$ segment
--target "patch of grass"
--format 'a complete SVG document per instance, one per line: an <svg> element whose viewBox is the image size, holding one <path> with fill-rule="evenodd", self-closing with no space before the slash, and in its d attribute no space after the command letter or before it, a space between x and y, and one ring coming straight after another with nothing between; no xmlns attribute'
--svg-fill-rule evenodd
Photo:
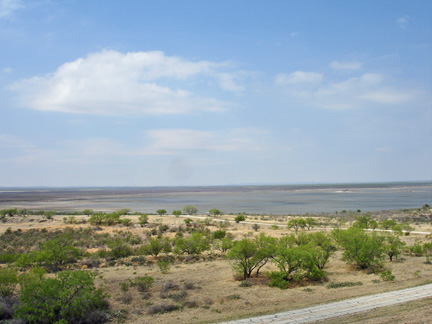
<svg viewBox="0 0 432 324"><path fill-rule="evenodd" d="M364 284L361 282L332 282L325 286L329 289L341 288L346 287L360 286Z"/></svg>
<svg viewBox="0 0 432 324"><path fill-rule="evenodd" d="M179 309L179 306L174 304L168 303L162 303L162 304L150 306L147 312L152 315L155 314L161 314L170 312L175 311Z"/></svg>
<svg viewBox="0 0 432 324"><path fill-rule="evenodd" d="M251 282L247 280L243 280L239 285L239 287L251 287L252 285L252 283Z"/></svg>
<svg viewBox="0 0 432 324"><path fill-rule="evenodd" d="M241 296L238 294L233 294L226 297L228 300L234 300L241 299Z"/></svg>

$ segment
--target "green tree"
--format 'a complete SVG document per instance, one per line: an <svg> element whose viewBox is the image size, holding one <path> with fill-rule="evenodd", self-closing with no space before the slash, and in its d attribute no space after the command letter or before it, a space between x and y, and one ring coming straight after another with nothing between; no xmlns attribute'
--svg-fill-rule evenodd
<svg viewBox="0 0 432 324"><path fill-rule="evenodd" d="M124 242L120 239L115 239L107 244L110 249L108 255L116 259L120 258L124 258L133 255L133 250L129 243Z"/></svg>
<svg viewBox="0 0 432 324"><path fill-rule="evenodd" d="M402 250L406 245L405 243L401 241L399 237L395 235L388 234L384 236L384 251L388 256L390 261L393 261L393 257L398 257L402 251Z"/></svg>
<svg viewBox="0 0 432 324"><path fill-rule="evenodd" d="M258 277L261 269L264 266L274 257L277 245L277 239L266 235L264 233L260 233L260 235L256 236L254 240L257 247L257 252L255 258L255 262L257 263L256 268L256 277Z"/></svg>
<svg viewBox="0 0 432 324"><path fill-rule="evenodd" d="M379 227L382 229L387 230L391 229L396 225L397 225L396 221L392 220L382 220L384 221L380 222Z"/></svg>
<svg viewBox="0 0 432 324"><path fill-rule="evenodd" d="M382 237L379 236L374 233L370 234L366 234L361 228L356 227L352 227L347 230L339 230L334 233L338 241L344 250L343 255L343 260L353 264L362 269L373 268L381 265L381 262L384 256L384 246Z"/></svg>
<svg viewBox="0 0 432 324"><path fill-rule="evenodd" d="M142 227L148 223L148 216L147 214L143 214L139 216L138 221L138 222L141 226Z"/></svg>
<svg viewBox="0 0 432 324"><path fill-rule="evenodd" d="M254 269L258 266L258 262L257 253L258 249L257 245L255 241L250 239L242 239L242 240L234 242L233 247L228 251L227 256L231 263L234 272L244 280L250 277Z"/></svg>
<svg viewBox="0 0 432 324"><path fill-rule="evenodd" d="M140 254L158 256L162 251L166 253L170 253L172 249L170 241L168 238L153 238L155 239L150 238L147 243L140 247L138 251L136 251Z"/></svg>
<svg viewBox="0 0 432 324"><path fill-rule="evenodd" d="M366 214L366 215L358 217L357 218L353 225L355 227L357 227L361 229L375 229L378 227L378 223L374 220L370 214Z"/></svg>
<svg viewBox="0 0 432 324"><path fill-rule="evenodd" d="M58 274L56 278L43 278L32 280L25 282L20 294L20 299L21 303L16 312L17 317L23 319L29 323L40 324L50 324L55 323L59 324L76 323L80 323L87 315L96 310L107 309L108 305L106 300L106 296L101 289L97 289L94 284L94 276L91 272L77 271L64 271Z"/></svg>
<svg viewBox="0 0 432 324"><path fill-rule="evenodd" d="M168 212L164 209L159 209L155 212L161 216L166 214Z"/></svg>
<svg viewBox="0 0 432 324"><path fill-rule="evenodd" d="M234 218L236 219L234 219L236 223L238 223L242 221L245 221L245 216L243 214L239 214Z"/></svg>
<svg viewBox="0 0 432 324"><path fill-rule="evenodd" d="M195 207L191 205L188 205L184 207L183 210L185 212L189 215L193 215L197 213L198 211L199 210Z"/></svg>
<svg viewBox="0 0 432 324"><path fill-rule="evenodd" d="M311 242L308 244L312 247L313 261L315 265L316 265L318 269L322 270L328 262L331 256L336 252L337 248L330 236L322 232L318 232L311 234Z"/></svg>
<svg viewBox="0 0 432 324"><path fill-rule="evenodd" d="M225 237L226 235L226 231L220 229L215 231L214 231L212 235L213 239L221 239Z"/></svg>
<svg viewBox="0 0 432 324"><path fill-rule="evenodd" d="M284 245L279 245L275 252L275 256L273 257L273 261L277 266L282 273L283 274L282 279L287 282L291 281L294 277L295 272L301 269L302 263L305 256L306 255L303 247L295 246L287 249Z"/></svg>
<svg viewBox="0 0 432 324"><path fill-rule="evenodd" d="M302 218L294 218L289 220L287 225L289 229L290 228L294 229L297 234L299 228L303 229L305 228L307 224L306 225L306 220Z"/></svg>
<svg viewBox="0 0 432 324"><path fill-rule="evenodd" d="M182 213L182 211L180 210L173 210L172 214L177 217L179 217Z"/></svg>
<svg viewBox="0 0 432 324"><path fill-rule="evenodd" d="M305 220L306 226L308 230L309 230L314 227L318 225L318 224L317 220L311 217L307 217Z"/></svg>
<svg viewBox="0 0 432 324"><path fill-rule="evenodd" d="M233 245L233 241L229 238L223 238L221 239L216 239L213 243L213 247L218 250L219 250L224 253L231 249Z"/></svg>
<svg viewBox="0 0 432 324"><path fill-rule="evenodd" d="M101 212L97 212L97 213L92 214L89 219L90 224L95 225L101 225L103 222L105 218L105 213Z"/></svg>
<svg viewBox="0 0 432 324"><path fill-rule="evenodd" d="M216 216L221 215L221 211L215 208L211 209L210 208L209 212L211 215Z"/></svg>
<svg viewBox="0 0 432 324"><path fill-rule="evenodd" d="M94 211L90 209L86 209L82 211L82 214L89 216L95 213L94 212Z"/></svg>
<svg viewBox="0 0 432 324"><path fill-rule="evenodd" d="M210 244L209 239L199 232L193 232L190 237L180 238L176 241L176 244L174 249L174 253L179 254L183 254L185 253L190 255L193 254L201 254L202 252L210 249Z"/></svg>
<svg viewBox="0 0 432 324"><path fill-rule="evenodd" d="M414 230L414 228L407 223L403 223L401 224L402 228L402 229L405 235L410 235L410 232Z"/></svg>
<svg viewBox="0 0 432 324"><path fill-rule="evenodd" d="M61 270L68 264L73 263L80 259L82 255L82 251L71 244L71 238L66 235L64 235L55 239L52 239L40 244L40 250L21 255L16 262L16 266L25 268L36 265L43 266L48 270L54 272Z"/></svg>

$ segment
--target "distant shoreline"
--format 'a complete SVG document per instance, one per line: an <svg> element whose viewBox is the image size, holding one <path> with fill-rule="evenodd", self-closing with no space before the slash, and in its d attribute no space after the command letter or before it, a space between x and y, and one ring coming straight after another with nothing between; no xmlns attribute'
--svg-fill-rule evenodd
<svg viewBox="0 0 432 324"><path fill-rule="evenodd" d="M249 186L170 187L157 187L59 188L0 190L0 208L23 208L39 210L76 211L87 209L110 211L125 208L138 212L152 213L161 208L171 211L181 209L187 205L192 205L199 209L199 213L204 214L214 207L227 213L272 214L276 215L314 213L325 213L346 210L374 211L418 208L426 204L432 205L432 182L397 182L399 183L296 185Z"/></svg>
<svg viewBox="0 0 432 324"><path fill-rule="evenodd" d="M173 186L27 186L0 186L0 192L40 191L95 191L118 190L139 190L162 191L171 190L174 192L179 191L185 191L189 190L193 192L202 190L205 191L212 191L232 189L236 191L243 189L246 190L252 190L256 189L263 190L267 189L271 190L275 190L279 189L283 190L290 189L296 190L307 189L343 189L350 188L369 189L378 188L401 187L408 187L424 185L427 186L432 186L432 180L427 180L423 181L407 181L385 182L368 182L338 183L321 183L277 184L244 184L222 185Z"/></svg>

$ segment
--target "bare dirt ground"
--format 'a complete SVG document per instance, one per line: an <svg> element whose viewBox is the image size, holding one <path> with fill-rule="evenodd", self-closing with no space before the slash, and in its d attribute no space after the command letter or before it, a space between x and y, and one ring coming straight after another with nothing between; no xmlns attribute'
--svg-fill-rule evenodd
<svg viewBox="0 0 432 324"><path fill-rule="evenodd" d="M135 324L142 323L211 323L263 314L267 314L326 303L339 300L405 288L432 282L432 266L425 263L425 257L416 257L405 254L393 262L385 261L385 269L392 271L396 278L393 282L382 281L378 275L354 269L341 260L341 252L335 254L325 269L328 275L326 281L305 286L297 286L284 290L269 287L260 279L256 279L251 287L239 287L240 282L235 280L229 262L215 251L202 258L172 265L168 273L163 274L155 264L137 265L131 262L115 266L106 266L90 269L97 274L97 284L103 286L110 295L111 308L118 310L122 309L128 311L128 317L125 323ZM398 322L415 323L430 323L430 299L427 299L371 312L338 318L338 322L333 319L324 323L392 323ZM227 229L235 238L250 237L261 232L277 237L292 232L286 228L286 218L268 219L257 216L246 219L252 224L232 223ZM178 285L178 289L173 289L169 294L177 294L186 290L186 301L194 307L185 307L181 310L168 313L152 315L148 314L149 307L165 303L173 303L171 298L161 298L161 289L169 280ZM45 228L50 230L73 226L80 227L92 226L88 224L68 225L63 223L63 216L55 216L53 220L43 221L40 216L29 216L21 222L10 221L0 224L0 234L8 228L16 229ZM150 275L156 280L148 294L142 294L132 287L127 291L122 291L121 284L136 276ZM149 218L150 223L177 224L184 224L184 217L162 216L153 215ZM132 227L115 226L102 228L105 231L127 230L142 237L147 229L136 225ZM362 282L361 286L332 289L325 287L330 282L348 282ZM417 241L428 241L424 234L412 234L402 238L408 245L412 245ZM432 232L431 224L413 225L416 231ZM261 224L258 232L254 232L250 226L255 223L279 224L279 229ZM226 215L218 220L231 220L235 217ZM127 216L137 223L138 216ZM263 270L268 271L273 268L270 264ZM212 231L216 229L215 225L209 227ZM77 219L87 217L78 215ZM148 261L152 261L152 257L147 257ZM328 225L327 230L333 229Z"/></svg>

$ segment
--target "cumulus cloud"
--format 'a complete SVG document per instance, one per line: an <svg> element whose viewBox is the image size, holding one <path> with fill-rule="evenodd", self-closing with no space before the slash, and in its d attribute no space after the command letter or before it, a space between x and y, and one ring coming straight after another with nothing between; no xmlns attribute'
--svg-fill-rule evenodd
<svg viewBox="0 0 432 324"><path fill-rule="evenodd" d="M403 104L414 101L418 94L415 90L399 87L395 85L383 75L378 73L364 73L358 76L335 81L317 82L325 78L319 73L298 71L291 74L283 75L276 75L275 82L285 95L306 105L320 108L336 110L341 110L367 107L373 105L387 106ZM308 82L300 82L300 80L311 80ZM313 75L320 76L314 78Z"/></svg>
<svg viewBox="0 0 432 324"><path fill-rule="evenodd" d="M15 11L23 7L23 5L21 0L0 0L0 18L4 18L9 16Z"/></svg>
<svg viewBox="0 0 432 324"><path fill-rule="evenodd" d="M61 65L55 72L41 77L34 77L16 82L11 88L18 93L19 102L21 106L37 110L63 112L83 114L116 115L163 114L185 113L198 110L211 111L222 111L230 104L210 97L200 96L200 90L195 84L218 84L220 89L231 91L241 91L242 87L237 82L237 77L228 62L219 63L207 61L192 62L175 56L168 56L159 51L145 52L122 53L115 51L102 51Z"/></svg>
<svg viewBox="0 0 432 324"><path fill-rule="evenodd" d="M342 62L334 61L329 64L329 65L332 69L340 71L353 71L360 70L362 67L362 63L358 62Z"/></svg>

